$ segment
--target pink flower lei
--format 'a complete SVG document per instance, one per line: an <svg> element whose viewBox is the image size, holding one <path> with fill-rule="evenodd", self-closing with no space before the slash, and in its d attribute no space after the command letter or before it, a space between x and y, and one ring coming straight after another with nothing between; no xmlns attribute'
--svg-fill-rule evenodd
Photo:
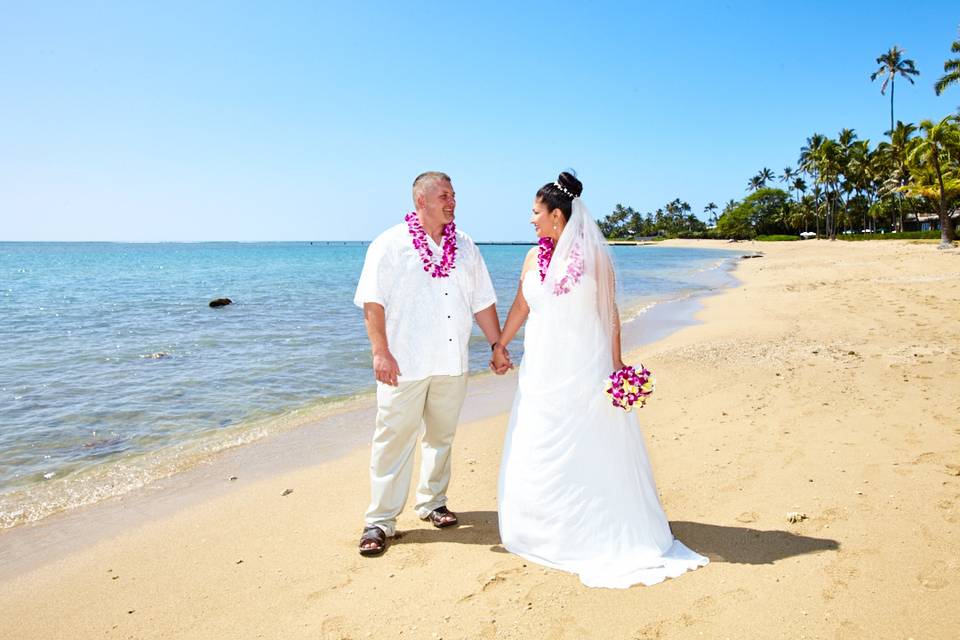
<svg viewBox="0 0 960 640"><path fill-rule="evenodd" d="M539 240L538 260L539 272L541 283L545 280L547 269L551 260L555 244L551 237L544 237Z"/></svg>
<svg viewBox="0 0 960 640"><path fill-rule="evenodd" d="M558 296L568 293L572 290L573 286L579 283L583 274L584 262L580 244L576 243L571 249L569 262L564 276L554 284L553 294ZM554 241L549 237L544 237L539 240L538 263L541 282L545 280L547 269L551 261L555 247Z"/></svg>
<svg viewBox="0 0 960 640"><path fill-rule="evenodd" d="M431 273L431 277L436 278L448 277L451 270L455 268L455 264L457 248L456 243L456 225L452 221L444 226L441 244L443 254L439 263L433 262L433 253L429 246L426 233L419 221L415 212L411 212L404 217L408 227L408 231L412 238L413 245L420 255L424 271Z"/></svg>

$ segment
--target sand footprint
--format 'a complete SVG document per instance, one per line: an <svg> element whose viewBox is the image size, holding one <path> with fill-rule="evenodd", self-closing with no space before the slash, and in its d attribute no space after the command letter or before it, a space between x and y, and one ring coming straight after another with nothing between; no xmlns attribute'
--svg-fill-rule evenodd
<svg viewBox="0 0 960 640"><path fill-rule="evenodd" d="M939 590L944 588L950 584L952 575L957 573L958 568L955 563L949 563L942 561L938 561L927 564L917 575L917 581L924 587L931 590Z"/></svg>

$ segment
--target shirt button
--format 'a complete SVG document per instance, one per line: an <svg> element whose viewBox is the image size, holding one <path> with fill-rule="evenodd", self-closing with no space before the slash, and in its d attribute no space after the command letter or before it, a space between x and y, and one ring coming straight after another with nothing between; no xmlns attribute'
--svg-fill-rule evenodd
<svg viewBox="0 0 960 640"><path fill-rule="evenodd" d="M452 342L452 338L447 340L450 342Z"/></svg>
<svg viewBox="0 0 960 640"><path fill-rule="evenodd" d="M451 317L452 316L448 315L447 318L450 319Z"/></svg>

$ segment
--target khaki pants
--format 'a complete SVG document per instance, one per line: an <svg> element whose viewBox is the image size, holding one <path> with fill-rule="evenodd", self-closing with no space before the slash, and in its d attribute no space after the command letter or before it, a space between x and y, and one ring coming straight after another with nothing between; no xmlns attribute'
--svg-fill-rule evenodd
<svg viewBox="0 0 960 640"><path fill-rule="evenodd" d="M415 446L418 436L423 433L421 448L421 471L416 496L416 510L419 517L424 517L433 510L446 504L451 465L450 453L460 412L466 394L467 374L459 376L435 376L416 381L402 382L396 387L378 383L377 394L378 409L373 439L370 470L372 499L365 516L365 524L379 526L389 536L395 535L396 518L403 511L411 481Z"/></svg>

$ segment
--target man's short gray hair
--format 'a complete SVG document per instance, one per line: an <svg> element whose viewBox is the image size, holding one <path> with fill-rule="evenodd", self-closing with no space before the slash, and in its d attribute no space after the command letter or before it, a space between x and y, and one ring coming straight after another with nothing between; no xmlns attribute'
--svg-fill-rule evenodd
<svg viewBox="0 0 960 640"><path fill-rule="evenodd" d="M446 173L435 171L430 171L419 174L414 180L412 190L414 202L416 202L417 197L423 193L428 187L439 181L445 181L452 184L451 178Z"/></svg>

